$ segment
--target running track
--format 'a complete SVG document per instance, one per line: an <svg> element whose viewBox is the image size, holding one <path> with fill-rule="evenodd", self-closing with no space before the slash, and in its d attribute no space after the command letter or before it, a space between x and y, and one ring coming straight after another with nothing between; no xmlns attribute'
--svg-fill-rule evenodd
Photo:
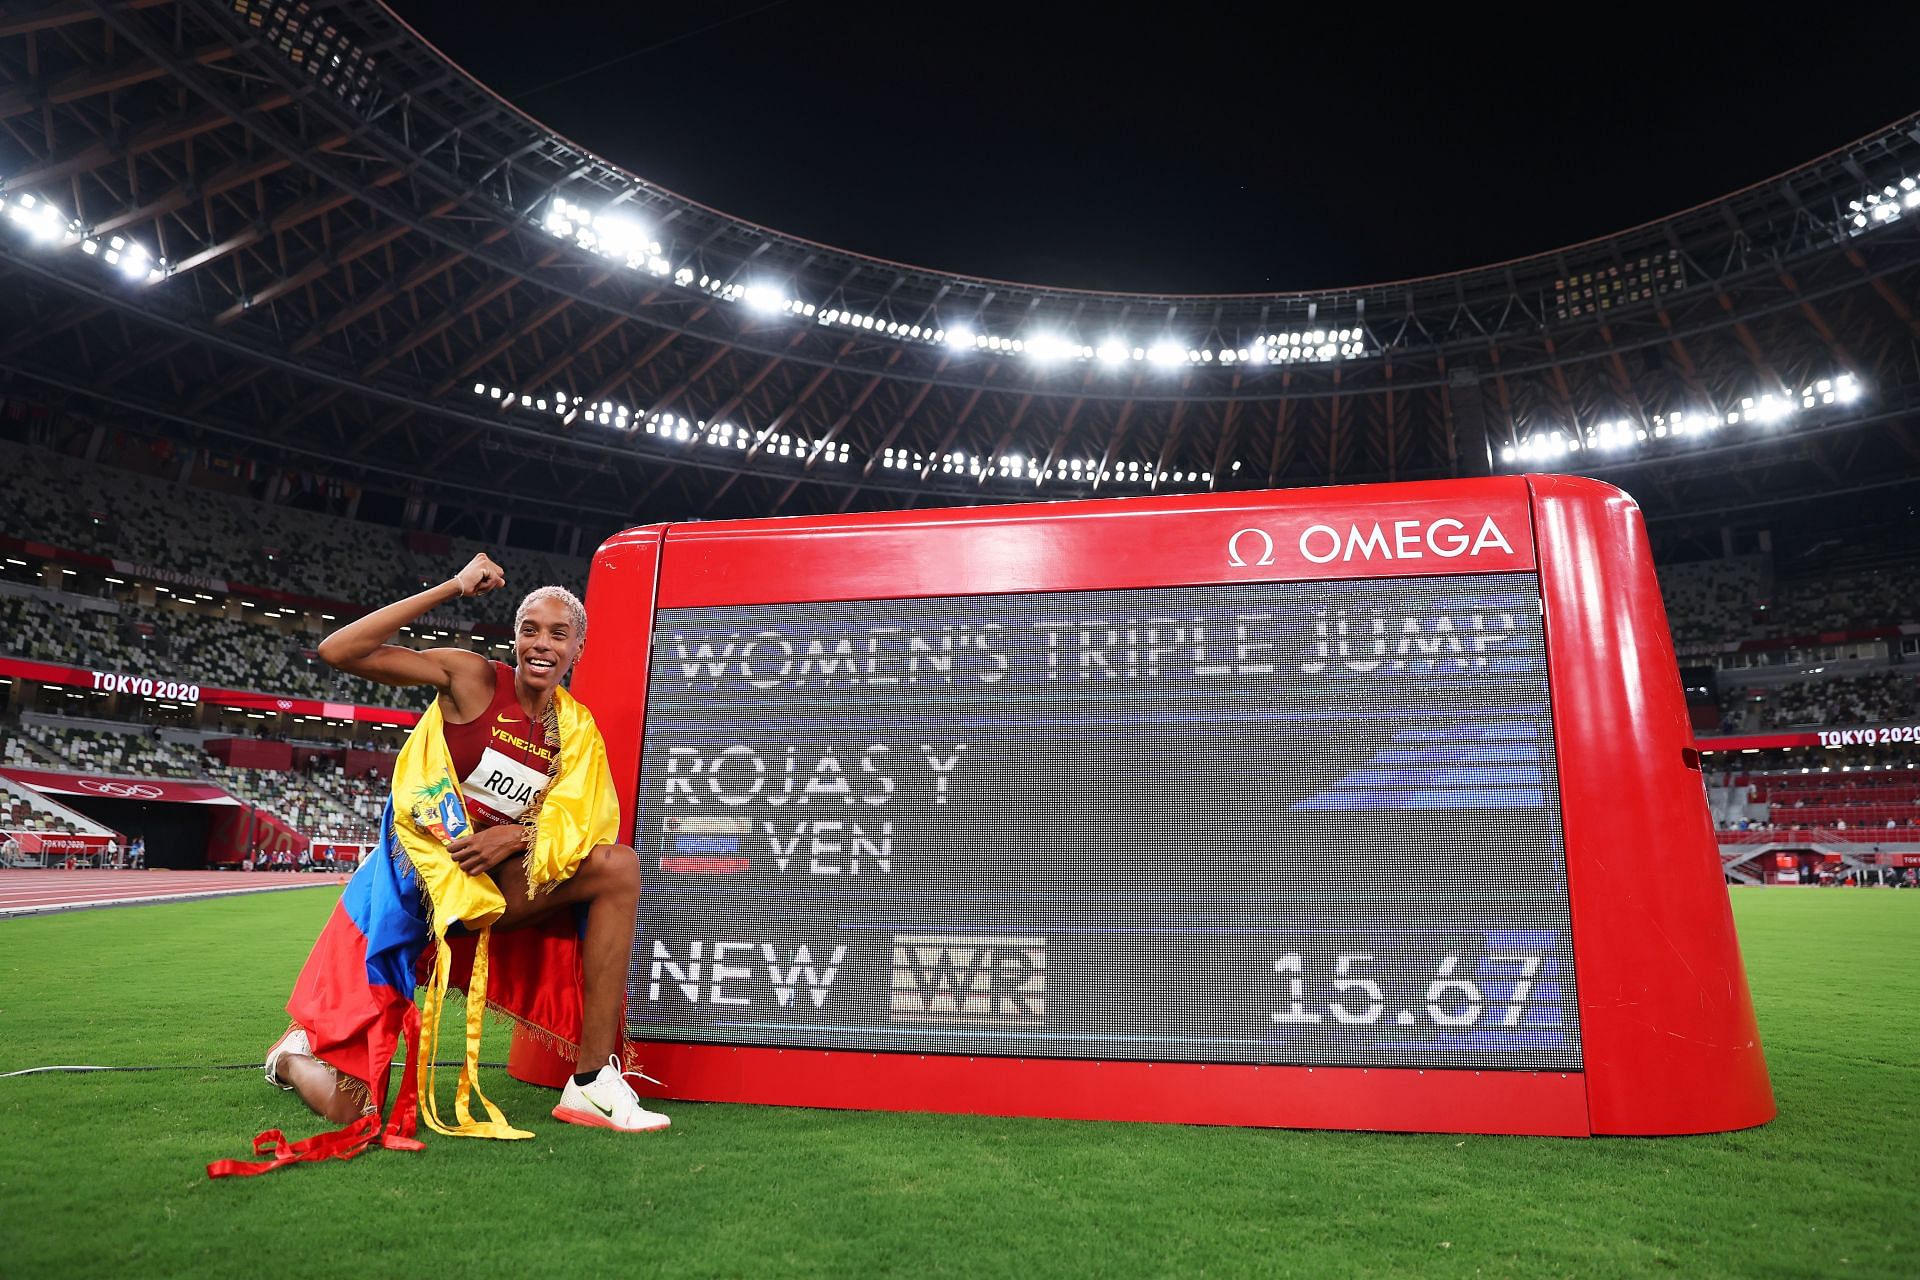
<svg viewBox="0 0 1920 1280"><path fill-rule="evenodd" d="M195 899L345 884L346 875L260 872L198 872L155 870L52 870L0 869L0 918L56 911Z"/></svg>

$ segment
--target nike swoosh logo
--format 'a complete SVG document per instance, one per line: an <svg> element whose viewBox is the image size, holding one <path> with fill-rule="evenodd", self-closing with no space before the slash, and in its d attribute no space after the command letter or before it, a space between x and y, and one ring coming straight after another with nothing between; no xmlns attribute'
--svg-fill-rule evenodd
<svg viewBox="0 0 1920 1280"><path fill-rule="evenodd" d="M496 716L496 723L512 724L519 722L519 718L513 716L508 713L498 713Z"/></svg>
<svg viewBox="0 0 1920 1280"><path fill-rule="evenodd" d="M602 1106L590 1096L585 1094L582 1090L582 1097L591 1105L604 1116L611 1118L612 1113L611 1108Z"/></svg>

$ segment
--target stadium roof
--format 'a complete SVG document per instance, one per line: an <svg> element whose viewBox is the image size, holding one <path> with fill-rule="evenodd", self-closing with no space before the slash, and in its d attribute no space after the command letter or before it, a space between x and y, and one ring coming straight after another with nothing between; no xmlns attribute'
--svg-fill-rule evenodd
<svg viewBox="0 0 1920 1280"><path fill-rule="evenodd" d="M1057 289L929 271L811 242L700 206L569 142L474 81L377 1L60 0L0 18L0 371L102 416L154 423L181 437L233 441L381 486L462 500L483 493L524 514L603 527L651 519L1446 476L1513 468L1594 470L1676 509L1888 485L1920 474L1913 432L1920 275L1920 115L1711 203L1601 239L1464 272L1301 293L1154 296Z"/></svg>

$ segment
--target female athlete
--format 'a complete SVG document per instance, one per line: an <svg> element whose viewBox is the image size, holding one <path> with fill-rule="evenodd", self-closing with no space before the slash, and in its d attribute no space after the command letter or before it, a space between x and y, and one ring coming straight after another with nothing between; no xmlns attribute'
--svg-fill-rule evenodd
<svg viewBox="0 0 1920 1280"><path fill-rule="evenodd" d="M420 930L407 961L400 1004L411 1014L412 962L442 936L515 931L564 911L580 921L578 1015L578 1066L553 1114L562 1121L630 1132L665 1129L670 1120L643 1107L623 1076L620 1058L624 989L641 882L635 851L614 842L618 814L593 718L560 687L583 646L588 621L580 601L563 587L545 586L527 595L516 612L513 667L455 647L421 651L387 642L400 628L459 598L483 595L505 586L505 572L483 552L445 583L380 609L334 632L320 645L319 657L338 670L390 686L432 686L438 698L400 756L388 832L407 892L389 896L426 898L412 907ZM336 1014L363 998L369 978L323 934L288 1005L296 1023L267 1055L267 1079L296 1093L320 1117L342 1125L365 1120L385 1094L385 1066L356 1041L386 1028L386 1051L391 1061L394 1020ZM463 1119L463 1127L481 1136L523 1137L494 1112L500 1131ZM337 916L369 911L350 884ZM379 931L360 919L343 925L354 940ZM470 981L485 987L485 936ZM449 1132L432 1119L430 1075L421 1097L434 1128ZM360 969L373 972L374 943L369 937ZM504 941L495 951L499 971L514 953ZM358 1078L348 1066L358 1066L379 1082ZM468 1056L477 1055L477 1014ZM369 882L394 872L377 865ZM555 935L570 941L571 921ZM496 990L514 975L498 972ZM424 1057L434 1053L430 1027ZM462 804L450 804L454 782ZM440 983L447 984L444 946ZM569 973L542 980L571 982Z"/></svg>

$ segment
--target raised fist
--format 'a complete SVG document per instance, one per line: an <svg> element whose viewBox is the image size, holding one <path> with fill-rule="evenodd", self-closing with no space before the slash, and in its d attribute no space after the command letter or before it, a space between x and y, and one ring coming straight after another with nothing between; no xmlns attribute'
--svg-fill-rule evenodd
<svg viewBox="0 0 1920 1280"><path fill-rule="evenodd" d="M455 580L463 596L483 595L505 584L505 573L485 552L476 554L456 576Z"/></svg>

